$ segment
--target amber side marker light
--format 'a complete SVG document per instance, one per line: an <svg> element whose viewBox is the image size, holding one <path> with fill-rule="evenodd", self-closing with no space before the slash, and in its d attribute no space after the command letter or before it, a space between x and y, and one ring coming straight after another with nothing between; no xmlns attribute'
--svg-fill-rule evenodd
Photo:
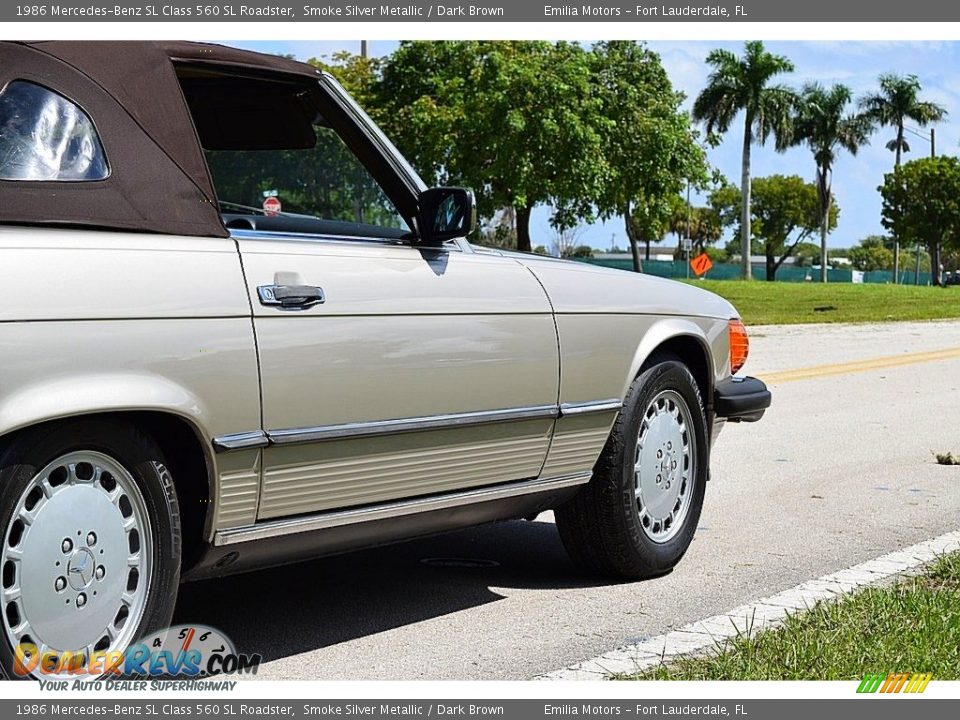
<svg viewBox="0 0 960 720"><path fill-rule="evenodd" d="M746 329L741 320L732 318L729 322L729 338L730 356L731 374L736 374L744 365L748 357L749 351L749 341Z"/></svg>

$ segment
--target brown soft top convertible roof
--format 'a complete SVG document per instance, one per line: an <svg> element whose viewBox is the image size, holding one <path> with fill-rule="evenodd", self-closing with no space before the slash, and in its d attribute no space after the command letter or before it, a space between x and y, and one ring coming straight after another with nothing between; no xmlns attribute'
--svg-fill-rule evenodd
<svg viewBox="0 0 960 720"><path fill-rule="evenodd" d="M181 42L138 42L52 41L31 43L0 43L0 90L15 79L37 82L63 95L84 109L97 127L110 168L109 178L96 182L0 181L0 222L72 224L174 234L224 237L229 235L220 218L215 193L174 66L175 62L215 64L250 71L279 73L317 80L321 71L293 60L209 44Z"/></svg>

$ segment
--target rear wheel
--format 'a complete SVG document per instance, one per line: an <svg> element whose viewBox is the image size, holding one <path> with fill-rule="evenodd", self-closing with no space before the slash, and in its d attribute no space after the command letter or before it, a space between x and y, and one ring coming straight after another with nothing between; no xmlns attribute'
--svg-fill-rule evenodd
<svg viewBox="0 0 960 720"><path fill-rule="evenodd" d="M589 483L572 499L556 510L557 525L563 542L573 559L592 571L621 578L636 579L664 574L677 564L691 543L702 508L708 465L708 446L705 417L697 383L682 361L666 357L652 361L634 381Z"/></svg>
<svg viewBox="0 0 960 720"><path fill-rule="evenodd" d="M128 424L113 420L79 420L56 423L17 435L0 457L0 525L4 538L0 553L3 639L0 643L0 665L8 677L13 677L16 648L31 652L28 661L49 652L61 657L68 652L81 664L97 651L122 651L144 634L169 625L179 582L180 526L175 490L159 449L153 441Z"/></svg>

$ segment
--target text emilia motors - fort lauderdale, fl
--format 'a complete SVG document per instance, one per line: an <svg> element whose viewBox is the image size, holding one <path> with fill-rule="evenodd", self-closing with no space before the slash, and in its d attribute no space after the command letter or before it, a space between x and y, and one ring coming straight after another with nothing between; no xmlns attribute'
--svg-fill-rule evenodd
<svg viewBox="0 0 960 720"><path fill-rule="evenodd" d="M631 8L626 8L590 5L544 5L544 13L545 17L622 17L626 16L641 17L702 17L727 18L732 16L747 17L747 12L744 5L736 5L731 7L723 5L637 5Z"/></svg>

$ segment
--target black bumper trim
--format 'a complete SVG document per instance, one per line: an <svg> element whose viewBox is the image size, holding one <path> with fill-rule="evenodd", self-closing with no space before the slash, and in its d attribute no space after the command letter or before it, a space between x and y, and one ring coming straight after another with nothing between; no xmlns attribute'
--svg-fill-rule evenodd
<svg viewBox="0 0 960 720"><path fill-rule="evenodd" d="M716 384L714 395L714 410L717 417L721 417L733 422L754 422L762 418L766 409L770 406L772 397L770 392L762 381L753 377L732 377Z"/></svg>

